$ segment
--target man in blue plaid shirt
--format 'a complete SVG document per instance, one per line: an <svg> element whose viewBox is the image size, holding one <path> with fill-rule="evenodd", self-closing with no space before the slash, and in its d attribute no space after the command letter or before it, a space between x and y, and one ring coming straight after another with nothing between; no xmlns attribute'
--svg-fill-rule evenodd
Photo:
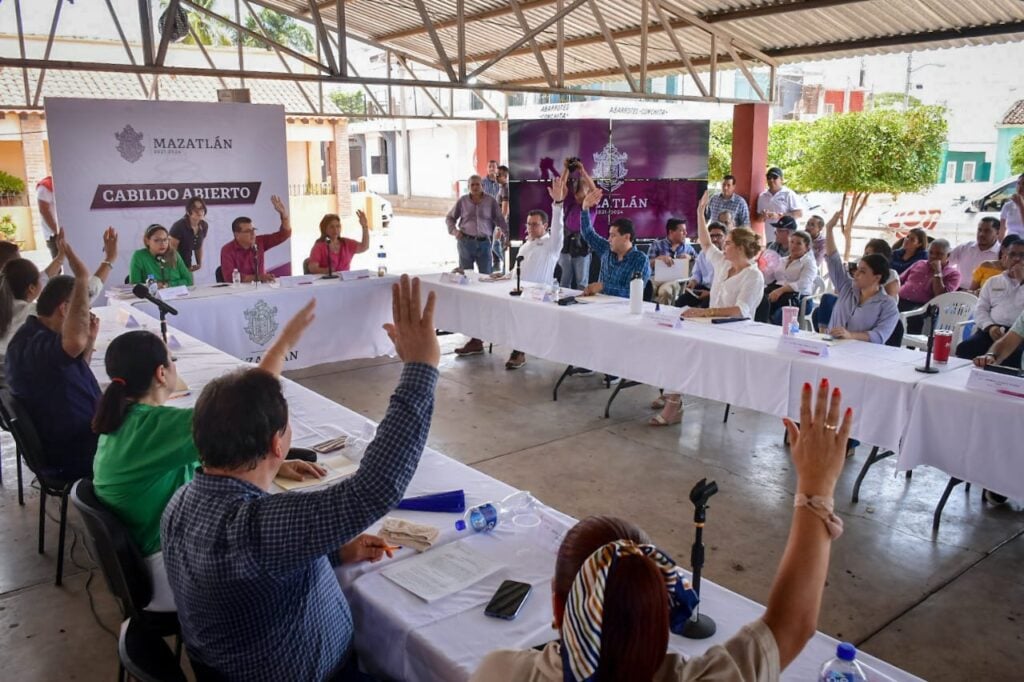
<svg viewBox="0 0 1024 682"><path fill-rule="evenodd" d="M405 366L388 410L353 477L315 492L268 493L291 444L288 408L279 379L259 368L247 369L216 379L205 387L194 409L193 434L203 467L194 480L177 491L164 512L161 526L164 560L176 602L184 640L195 667L219 679L278 682L282 680L347 680L355 673L352 617L332 567L341 563L380 559L391 551L381 538L359 534L399 503L414 473L425 445L432 415L439 351L433 323L434 293L421 311L419 282L404 276L393 292L394 323L385 326Z"/></svg>
<svg viewBox="0 0 1024 682"><path fill-rule="evenodd" d="M732 225L736 227L748 226L750 222L749 209L746 201L740 196L735 193L735 177L731 175L724 175L721 186L722 191L711 198L706 209L705 218L710 221L720 220L720 214L724 211L729 211L732 216Z"/></svg>
<svg viewBox="0 0 1024 682"><path fill-rule="evenodd" d="M608 295L628 298L630 282L635 274L639 272L645 286L651 275L650 264L646 256L633 245L634 229L632 221L622 218L614 220L609 228L609 236L607 240L597 234L592 225L590 211L603 197L603 190L598 187L587 194L582 204L580 233L591 249L601 262L599 281L589 284L585 290L586 294L604 293Z"/></svg>

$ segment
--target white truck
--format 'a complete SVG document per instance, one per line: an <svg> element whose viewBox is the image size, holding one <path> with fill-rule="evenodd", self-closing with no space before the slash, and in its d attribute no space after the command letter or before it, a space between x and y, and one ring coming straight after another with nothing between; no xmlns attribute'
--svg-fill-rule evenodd
<svg viewBox="0 0 1024 682"><path fill-rule="evenodd" d="M1002 207L1015 191L1017 179L1013 178L997 183L983 183L943 185L923 197L899 203L898 207L879 216L880 225L894 238L902 238L911 228L924 228L931 237L948 239L953 246L974 239L978 222L983 217L999 218Z"/></svg>

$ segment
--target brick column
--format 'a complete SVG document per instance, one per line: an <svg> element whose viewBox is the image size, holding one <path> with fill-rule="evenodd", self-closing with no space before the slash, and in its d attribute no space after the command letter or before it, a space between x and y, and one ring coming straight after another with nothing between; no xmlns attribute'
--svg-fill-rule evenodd
<svg viewBox="0 0 1024 682"><path fill-rule="evenodd" d="M47 162L44 142L46 139L45 124L42 114L34 113L21 113L19 117L21 126L26 186L25 190L29 203L37 248L45 248L45 239L51 235L43 224L36 200L36 184L50 174ZM59 195L59 187L55 187L55 195ZM61 220L58 206L57 211L58 220Z"/></svg>
<svg viewBox="0 0 1024 682"><path fill-rule="evenodd" d="M334 157L332 171L336 192L337 212L343 219L354 214L350 187L351 175L349 152L349 136L347 128L348 124L348 119L334 119L333 123L334 147Z"/></svg>
<svg viewBox="0 0 1024 682"><path fill-rule="evenodd" d="M736 178L736 192L748 201L750 209L751 227L763 237L765 233L764 223L756 219L756 199L766 187L766 181L769 105L761 103L739 104L734 107L733 118L732 173Z"/></svg>
<svg viewBox="0 0 1024 682"><path fill-rule="evenodd" d="M476 122L476 137L475 160L476 173L485 177L487 173L487 165L489 160L497 160L500 164L502 160L500 143L501 137L501 122L494 120Z"/></svg>

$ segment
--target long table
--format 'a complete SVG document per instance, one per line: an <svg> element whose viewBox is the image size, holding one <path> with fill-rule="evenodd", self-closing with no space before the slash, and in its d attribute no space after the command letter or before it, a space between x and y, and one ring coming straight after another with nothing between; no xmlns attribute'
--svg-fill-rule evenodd
<svg viewBox="0 0 1024 682"><path fill-rule="evenodd" d="M278 284L210 285L195 287L187 297L168 301L180 314L169 317L169 324L241 360L258 362L279 329L312 297L318 299L317 318L298 346L286 359L285 369L295 370L323 363L395 354L394 348L381 326L391 318L391 284L397 279L392 276L347 281L318 279L311 283L287 288ZM155 305L132 299L136 307L154 317L158 314Z"/></svg>
<svg viewBox="0 0 1024 682"><path fill-rule="evenodd" d="M630 315L625 298L563 307L528 296L509 296L513 282L471 279L467 285L442 282L439 275L423 277L425 289L438 292L435 322L439 327L510 345L521 351L553 361L585 367L665 389L779 416L799 417L799 395L804 382L816 383L826 377L843 391L845 402L856 406L853 436L867 443L898 452L908 422L917 386L930 382L933 376L915 371L925 357L917 351L855 341L834 342L826 359L779 351L781 327L749 321L716 325L705 319L688 320L672 330L640 315ZM940 374L957 373L970 362L954 358L940 368ZM679 309L661 305L663 314L678 315ZM644 303L646 312L654 312L653 303Z"/></svg>
<svg viewBox="0 0 1024 682"><path fill-rule="evenodd" d="M370 672L394 679L451 681L466 680L488 651L500 648L533 646L553 639L550 585L557 547L574 519L541 504L541 524L532 528L509 526L488 534L458 534L453 523L460 515L397 511L392 514L442 529L439 543L463 542L502 565L502 569L463 590L428 605L380 575L381 568L415 555L412 549L400 550L393 561L340 567L337 575L350 603L356 624L356 644L361 660ZM289 404L294 443L301 447L344 432L368 439L375 425L369 420L291 381L282 380ZM456 488L465 489L468 505L504 498L515 489L427 447L406 495L414 495ZM700 654L710 646L723 641L763 612L763 607L706 579L702 580L702 609L715 617L719 632L709 640L693 641L672 635L669 649L691 656ZM170 403L182 407L192 405L204 385L216 376L246 364L180 330L171 328L180 346L175 352L179 374L189 384L191 393ZM532 583L535 591L517 619L511 622L484 617L482 609L502 580L508 578ZM101 318L101 332L92 366L102 385L108 383L103 368L103 353L113 338L124 331L129 311L143 327L157 332L158 321L133 308L126 311L116 305L96 309ZM789 681L814 679L821 663L834 655L836 640L819 632L782 676ZM886 677L895 680L919 679L863 652L858 658Z"/></svg>

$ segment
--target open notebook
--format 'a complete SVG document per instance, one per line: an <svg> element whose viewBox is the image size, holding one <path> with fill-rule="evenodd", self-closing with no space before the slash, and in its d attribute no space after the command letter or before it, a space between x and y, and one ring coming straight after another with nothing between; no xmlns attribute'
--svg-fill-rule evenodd
<svg viewBox="0 0 1024 682"><path fill-rule="evenodd" d="M297 481L277 476L274 481L277 485L285 490L301 489L319 485L351 475L358 469L358 465L343 455L336 455L329 457L320 457L318 463L327 470L325 476L319 479L308 477L302 481Z"/></svg>

